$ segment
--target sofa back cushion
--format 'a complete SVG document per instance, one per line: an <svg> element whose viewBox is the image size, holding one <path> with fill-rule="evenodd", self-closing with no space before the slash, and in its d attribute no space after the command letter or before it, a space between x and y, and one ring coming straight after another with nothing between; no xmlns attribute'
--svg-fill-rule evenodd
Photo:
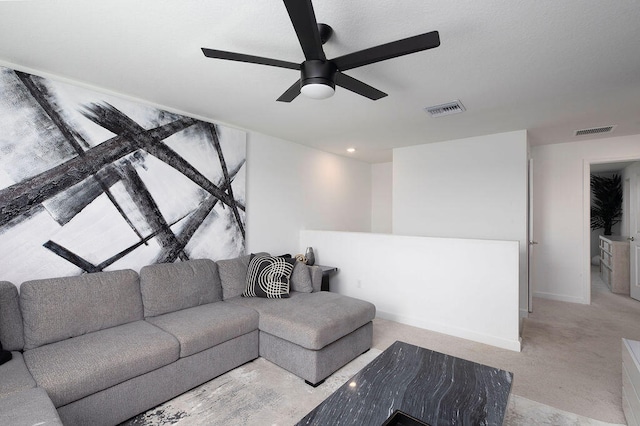
<svg viewBox="0 0 640 426"><path fill-rule="evenodd" d="M248 266L252 255L245 255L239 257L217 261L218 268L222 287L223 297L224 300L239 296L242 294L246 287L246 281Z"/></svg>
<svg viewBox="0 0 640 426"><path fill-rule="evenodd" d="M293 272L290 281L290 286L292 291L303 292L309 293L313 292L313 286L311 272L311 268L302 262L298 261L295 264Z"/></svg>
<svg viewBox="0 0 640 426"><path fill-rule="evenodd" d="M309 267L311 277L313 292L317 292L321 291L322 282L323 274L322 269L318 266L313 266Z"/></svg>
<svg viewBox="0 0 640 426"><path fill-rule="evenodd" d="M138 275L134 270L121 270L119 271L94 273L77 276L28 281L22 284L20 290L20 307L23 315L25 349L33 349L40 346L142 319L143 312Z"/></svg>
<svg viewBox="0 0 640 426"><path fill-rule="evenodd" d="M17 289L12 283L5 281L0 281L0 342L5 350L14 351L22 350L24 346L23 333L23 326L22 317L19 306L19 297Z"/></svg>
<svg viewBox="0 0 640 426"><path fill-rule="evenodd" d="M140 272L140 283L145 317L151 317L222 300L222 291L216 263L208 259L196 259L182 262L149 265L142 268Z"/></svg>

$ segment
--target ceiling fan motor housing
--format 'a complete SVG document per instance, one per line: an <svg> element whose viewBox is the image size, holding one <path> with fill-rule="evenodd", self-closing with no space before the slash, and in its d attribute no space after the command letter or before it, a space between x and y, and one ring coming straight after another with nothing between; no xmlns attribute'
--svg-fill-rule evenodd
<svg viewBox="0 0 640 426"><path fill-rule="evenodd" d="M324 60L307 60L301 64L301 88L308 84L321 84L335 88L335 75L337 71L337 68L333 62Z"/></svg>

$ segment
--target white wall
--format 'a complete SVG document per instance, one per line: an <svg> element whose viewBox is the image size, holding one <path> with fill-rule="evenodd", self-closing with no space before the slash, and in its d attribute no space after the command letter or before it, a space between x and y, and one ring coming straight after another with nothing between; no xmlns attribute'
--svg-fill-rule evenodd
<svg viewBox="0 0 640 426"><path fill-rule="evenodd" d="M518 273L519 251L518 242L399 236L386 234L331 232L320 231L301 231L300 236L300 247L313 246L320 263L339 267L338 273L331 278L331 291L369 301L375 304L378 317L392 320L512 350L520 350L518 295Z"/></svg>
<svg viewBox="0 0 640 426"><path fill-rule="evenodd" d="M631 205L630 201L631 195L631 181L633 180L634 170L638 170L640 166L640 162L635 162L628 166L621 172L623 187L623 214L620 226L620 235L630 236L631 231L630 230L631 220L630 215Z"/></svg>
<svg viewBox="0 0 640 426"><path fill-rule="evenodd" d="M299 230L304 229L369 232L371 228L371 168L370 164L320 151L290 142L253 132L248 132L247 140L247 252L265 251L276 254L287 253L298 254Z"/></svg>
<svg viewBox="0 0 640 426"><path fill-rule="evenodd" d="M378 233L392 233L392 186L393 162L374 164L371 166L372 178L372 186L371 223L371 232Z"/></svg>
<svg viewBox="0 0 640 426"><path fill-rule="evenodd" d="M540 243L535 247L534 280L533 287L535 296L579 303L590 303L590 224L589 209L590 191L589 178L590 164L640 159L640 135L629 136L531 147L531 152L534 159L534 239Z"/></svg>
<svg viewBox="0 0 640 426"><path fill-rule="evenodd" d="M523 130L403 148L394 150L393 176L393 233L403 235L509 240L519 241L520 245L520 308L522 317L527 315L527 133Z"/></svg>

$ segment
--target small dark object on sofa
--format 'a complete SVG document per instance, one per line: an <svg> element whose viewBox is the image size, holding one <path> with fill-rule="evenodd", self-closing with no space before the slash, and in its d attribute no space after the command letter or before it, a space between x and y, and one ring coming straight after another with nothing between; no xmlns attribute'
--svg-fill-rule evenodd
<svg viewBox="0 0 640 426"><path fill-rule="evenodd" d="M12 355L11 352L4 350L3 349L1 342L0 343L0 365L1 365L11 360L12 359Z"/></svg>

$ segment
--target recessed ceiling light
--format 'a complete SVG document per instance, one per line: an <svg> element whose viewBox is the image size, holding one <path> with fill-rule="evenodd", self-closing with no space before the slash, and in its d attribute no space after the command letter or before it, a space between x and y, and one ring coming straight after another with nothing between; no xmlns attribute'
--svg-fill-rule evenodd
<svg viewBox="0 0 640 426"><path fill-rule="evenodd" d="M352 153L356 152L356 149L352 147L351 148L347 148L347 152Z"/></svg>

